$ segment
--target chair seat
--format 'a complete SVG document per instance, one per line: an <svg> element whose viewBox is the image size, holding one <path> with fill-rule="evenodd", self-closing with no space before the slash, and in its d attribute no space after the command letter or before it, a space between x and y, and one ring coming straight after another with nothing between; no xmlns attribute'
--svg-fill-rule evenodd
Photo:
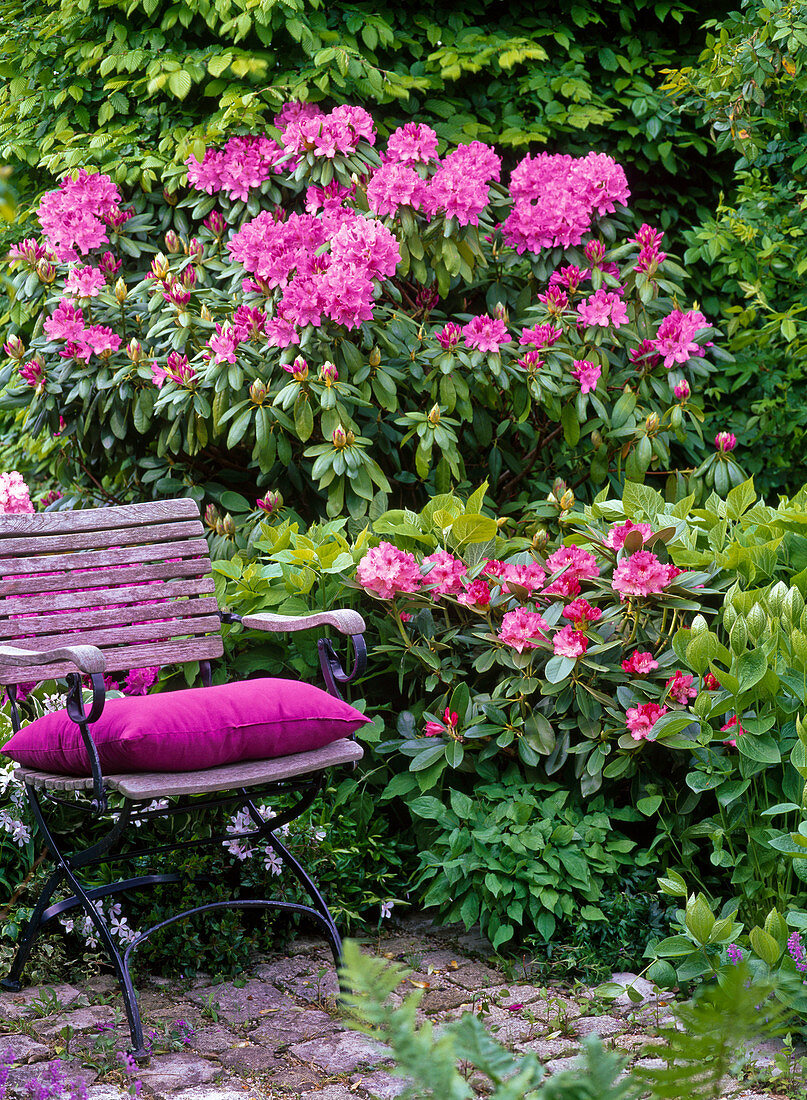
<svg viewBox="0 0 807 1100"><path fill-rule="evenodd" d="M136 801L184 795L202 794L262 785L323 770L333 766L358 761L363 755L362 747L353 740L339 739L319 749L266 760L240 762L192 772L156 773L145 772L104 776L104 786ZM35 788L53 791L76 791L92 789L92 777L71 777L20 767L14 773L17 779Z"/></svg>

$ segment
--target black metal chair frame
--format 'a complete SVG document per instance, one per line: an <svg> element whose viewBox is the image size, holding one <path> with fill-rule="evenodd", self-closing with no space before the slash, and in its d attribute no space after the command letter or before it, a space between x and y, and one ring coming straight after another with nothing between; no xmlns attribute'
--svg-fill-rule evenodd
<svg viewBox="0 0 807 1100"><path fill-rule="evenodd" d="M328 943L338 971L341 960L341 940L335 922L319 889L300 863L277 837L277 830L306 811L322 788L325 770L254 787L243 787L230 793L215 792L181 797L162 808L147 808L149 801L137 801L125 796L122 808L109 808L99 757L89 727L102 713L105 697L103 672L91 671L92 701L88 714L84 709L81 675L68 675L67 708L70 718L78 725L90 759L93 795L89 801L67 800L46 789L39 791L26 781L26 794L37 828L57 865L41 892L27 924L8 975L0 981L0 988L15 992L23 988L20 979L36 939L50 921L70 910L81 908L91 921L114 967L123 998L135 1058L148 1057L140 1011L131 973L132 953L154 933L182 919L223 909L268 909L305 916L316 923ZM181 911L141 932L122 952L103 914L94 903L103 898L138 889L185 881L187 876L179 872L140 875L97 887L87 887L78 874L98 864L151 857L158 854L210 847L241 839L265 841L310 898L311 905L271 898L238 898L204 904ZM119 849L134 818L147 821L179 814L200 813L229 805L246 809L255 827L243 831L150 846ZM111 817L109 830L84 850L68 851L70 839L56 835L47 822L42 802L70 807L97 821ZM364 672L368 655L362 634L351 635L354 655L353 671L346 674L327 637L317 640L320 663L328 692L340 698L339 686L348 684ZM293 805L266 821L257 806L261 799L282 793L298 795ZM8 689L14 731L21 727L13 688ZM68 898L51 904L52 895L65 883L73 892ZM199 673L204 687L211 684L210 663L202 660ZM241 622L240 615L219 613L223 622Z"/></svg>

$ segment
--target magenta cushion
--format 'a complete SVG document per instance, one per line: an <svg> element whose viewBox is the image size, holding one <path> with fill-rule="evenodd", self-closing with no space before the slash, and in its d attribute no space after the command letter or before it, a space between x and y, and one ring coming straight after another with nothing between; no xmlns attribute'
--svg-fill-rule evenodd
<svg viewBox="0 0 807 1100"><path fill-rule="evenodd" d="M108 700L98 721L90 727L104 773L111 775L130 772L176 772L193 771L244 760L273 758L315 749L350 735L370 720L350 705L309 684L284 679L260 678L224 685ZM89 759L78 727L63 710L43 716L13 735L2 751L23 766L47 772L80 776L90 775Z"/></svg>

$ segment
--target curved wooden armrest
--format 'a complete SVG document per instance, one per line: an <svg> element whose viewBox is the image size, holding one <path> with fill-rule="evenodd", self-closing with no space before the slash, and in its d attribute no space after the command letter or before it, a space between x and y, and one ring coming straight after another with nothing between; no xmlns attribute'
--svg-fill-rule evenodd
<svg viewBox="0 0 807 1100"><path fill-rule="evenodd" d="M345 635L360 635L367 629L364 619L358 612L348 609L338 609L333 611L318 612L300 616L288 616L266 612L261 612L243 617L241 621L245 628L276 632L292 632L329 624Z"/></svg>
<svg viewBox="0 0 807 1100"><path fill-rule="evenodd" d="M24 666L49 664L59 660L69 661L85 674L103 673L106 667L105 658L101 650L92 645L80 645L44 650L30 650L14 646L0 645L0 660L7 664Z"/></svg>

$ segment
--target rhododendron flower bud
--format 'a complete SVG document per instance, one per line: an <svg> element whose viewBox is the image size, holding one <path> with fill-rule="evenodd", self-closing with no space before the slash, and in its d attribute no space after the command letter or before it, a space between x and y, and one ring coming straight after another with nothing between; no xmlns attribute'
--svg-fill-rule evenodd
<svg viewBox="0 0 807 1100"><path fill-rule="evenodd" d="M256 380L249 386L249 392L251 400L257 405L261 405L265 399L267 394L267 390L265 385L261 380Z"/></svg>
<svg viewBox="0 0 807 1100"><path fill-rule="evenodd" d="M732 433L725 431L720 431L715 437L714 441L717 452L726 453L733 451L737 444L736 436Z"/></svg>
<svg viewBox="0 0 807 1100"><path fill-rule="evenodd" d="M544 551L549 541L549 534L545 528L539 528L533 535L531 544L533 549L538 552Z"/></svg>
<svg viewBox="0 0 807 1100"><path fill-rule="evenodd" d="M222 520L221 525L222 533L228 537L235 535L235 525L231 515L227 513Z"/></svg>
<svg viewBox="0 0 807 1100"><path fill-rule="evenodd" d="M330 361L326 361L320 368L319 377L329 388L338 380L338 371L334 363Z"/></svg>
<svg viewBox="0 0 807 1100"><path fill-rule="evenodd" d="M221 238L226 228L226 221L220 212L214 209L203 223L217 238Z"/></svg>
<svg viewBox="0 0 807 1100"><path fill-rule="evenodd" d="M122 261L116 260L112 252L106 251L99 263L99 267L102 272L111 279L116 275L122 265Z"/></svg>
<svg viewBox="0 0 807 1100"><path fill-rule="evenodd" d="M283 369L292 375L295 382L303 382L307 380L309 371L307 361L301 356L297 356L292 363L283 365Z"/></svg>
<svg viewBox="0 0 807 1100"><path fill-rule="evenodd" d="M602 436L598 429L592 431L590 438L595 451L602 447L604 441Z"/></svg>
<svg viewBox="0 0 807 1100"><path fill-rule="evenodd" d="M674 387L674 395L679 401L683 403L690 397L691 393L690 384L685 380L683 380Z"/></svg>
<svg viewBox="0 0 807 1100"><path fill-rule="evenodd" d="M646 417L645 428L646 434L649 436L655 435L658 431L660 426L660 418L656 412L652 412Z"/></svg>
<svg viewBox="0 0 807 1100"><path fill-rule="evenodd" d="M279 510L283 505L284 501L280 491L273 491L267 492L264 498L258 498L256 502L257 506L267 514L271 514Z"/></svg>
<svg viewBox="0 0 807 1100"><path fill-rule="evenodd" d="M163 190L163 198L166 203L171 206L175 206L178 201L178 194L170 192L165 188Z"/></svg>
<svg viewBox="0 0 807 1100"><path fill-rule="evenodd" d="M33 237L19 242L10 248L7 259L12 263L17 260L21 260L30 268L35 269L38 260L42 258L45 254L45 248L39 245Z"/></svg>
<svg viewBox="0 0 807 1100"><path fill-rule="evenodd" d="M20 360L25 356L25 346L21 339L15 335L11 335L4 346L4 350L7 356L13 359Z"/></svg>
<svg viewBox="0 0 807 1100"><path fill-rule="evenodd" d="M47 507L63 497L63 495L61 491L57 489L53 489L48 491L40 497L40 502L43 507Z"/></svg>
<svg viewBox="0 0 807 1100"><path fill-rule="evenodd" d="M347 435L343 427L340 425L333 431L332 438L332 444L335 449L340 450L347 446Z"/></svg>
<svg viewBox="0 0 807 1100"><path fill-rule="evenodd" d="M202 303L200 310L200 315L201 319L207 322L212 322L213 318L206 304Z"/></svg>
<svg viewBox="0 0 807 1100"><path fill-rule="evenodd" d="M19 373L21 378L31 387L36 387L45 383L45 365L42 359L38 356L34 356L30 361L19 367Z"/></svg>
<svg viewBox="0 0 807 1100"><path fill-rule="evenodd" d="M435 404L431 409L427 417L428 421L431 425L436 426L440 423L441 414L439 405Z"/></svg>
<svg viewBox="0 0 807 1100"><path fill-rule="evenodd" d="M221 515L216 505L211 503L206 506L204 514L204 521L206 525L212 529L215 529L217 523L220 519Z"/></svg>
<svg viewBox="0 0 807 1100"><path fill-rule="evenodd" d="M586 258L593 268L601 265L606 253L606 249L604 244L597 240L591 240L585 247L584 251Z"/></svg>
<svg viewBox="0 0 807 1100"><path fill-rule="evenodd" d="M505 304L500 301L496 303L493 309L493 317L505 322L505 324L509 323L509 312L506 307Z"/></svg>
<svg viewBox="0 0 807 1100"><path fill-rule="evenodd" d="M128 288L123 278L118 278L115 283L114 288L114 295L119 304L123 304L126 300L128 296Z"/></svg>
<svg viewBox="0 0 807 1100"><path fill-rule="evenodd" d="M187 289L192 289L196 284L197 279L195 266L189 265L181 272L180 280L183 286Z"/></svg>
<svg viewBox="0 0 807 1100"><path fill-rule="evenodd" d="M134 338L132 338L126 348L126 354L132 362L136 364L140 362L143 357L140 343Z"/></svg>
<svg viewBox="0 0 807 1100"><path fill-rule="evenodd" d="M160 252L153 258L151 266L151 272L154 277L160 281L164 280L170 271L170 265L165 255Z"/></svg>
<svg viewBox="0 0 807 1100"><path fill-rule="evenodd" d="M165 237L165 245L168 252L172 254L179 252L181 249L180 240L175 231L171 229L166 232Z"/></svg>
<svg viewBox="0 0 807 1100"><path fill-rule="evenodd" d="M448 322L443 329L435 333L435 337L442 348L447 351L452 350L458 345L462 335L462 326L454 322Z"/></svg>
<svg viewBox="0 0 807 1100"><path fill-rule="evenodd" d="M55 281L56 275L56 270L54 266L51 262L44 260L40 260L37 264L36 268L37 274L41 282L47 285L51 284Z"/></svg>
<svg viewBox="0 0 807 1100"><path fill-rule="evenodd" d="M192 238L185 249L187 255L193 259L200 259L203 257L204 251L203 245L196 238Z"/></svg>
<svg viewBox="0 0 807 1100"><path fill-rule="evenodd" d="M370 353L369 360L369 365L374 368L377 368L381 362L381 352L378 346L374 346Z"/></svg>
<svg viewBox="0 0 807 1100"><path fill-rule="evenodd" d="M562 512L569 511L574 507L575 501L575 495L572 489L568 488L562 495L559 501L559 505Z"/></svg>
<svg viewBox="0 0 807 1100"><path fill-rule="evenodd" d="M529 374L534 374L544 366L544 361L540 356L540 352L535 349L530 349L517 361L517 365L528 371Z"/></svg>

